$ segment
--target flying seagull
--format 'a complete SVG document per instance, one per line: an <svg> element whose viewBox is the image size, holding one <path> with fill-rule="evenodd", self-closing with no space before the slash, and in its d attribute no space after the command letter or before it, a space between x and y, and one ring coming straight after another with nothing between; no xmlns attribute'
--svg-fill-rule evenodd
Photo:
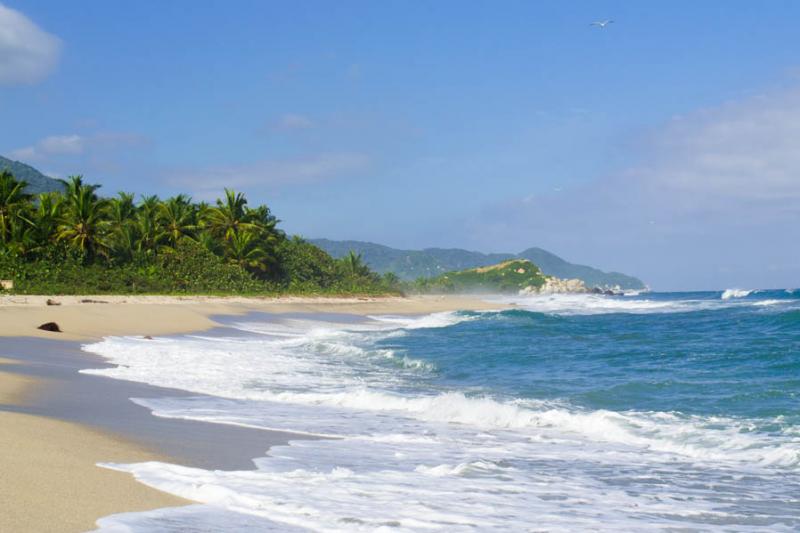
<svg viewBox="0 0 800 533"><path fill-rule="evenodd" d="M612 23L615 21L611 20L604 20L600 21L596 21L591 23L590 26L596 26L600 28L600 29L604 29L607 25Z"/></svg>

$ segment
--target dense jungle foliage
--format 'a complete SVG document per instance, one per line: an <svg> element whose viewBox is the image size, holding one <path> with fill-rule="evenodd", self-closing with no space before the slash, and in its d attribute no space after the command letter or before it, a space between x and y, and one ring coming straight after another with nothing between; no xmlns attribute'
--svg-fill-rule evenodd
<svg viewBox="0 0 800 533"><path fill-rule="evenodd" d="M98 195L99 185L85 183L81 176L73 176L64 182L63 192L27 193L25 181L16 179L9 171L0 172L0 279L14 280L14 292L32 294L148 293L237 294L315 293L336 294L372 294L397 292L399 287L395 276L381 276L371 271L355 252L337 260L319 248L296 236L290 237L278 228L278 220L266 205L250 207L244 194L225 189L225 197L213 204L193 202L188 196L179 195L163 200L155 196L146 196L137 201L131 193L121 193L109 199Z"/></svg>

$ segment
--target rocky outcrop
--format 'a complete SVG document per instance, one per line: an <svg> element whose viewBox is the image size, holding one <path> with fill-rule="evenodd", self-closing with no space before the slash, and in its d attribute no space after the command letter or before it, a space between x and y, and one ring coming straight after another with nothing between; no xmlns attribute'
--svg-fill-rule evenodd
<svg viewBox="0 0 800 533"><path fill-rule="evenodd" d="M525 288L520 291L521 295L540 294L576 293L586 293L590 292L583 281L579 279L562 279L554 277L547 277L544 284L540 287L536 287L530 286Z"/></svg>

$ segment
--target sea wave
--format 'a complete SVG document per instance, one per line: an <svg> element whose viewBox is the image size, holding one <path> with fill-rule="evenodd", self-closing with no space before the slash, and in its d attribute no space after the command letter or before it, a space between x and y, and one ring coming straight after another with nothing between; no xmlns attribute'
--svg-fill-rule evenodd
<svg viewBox="0 0 800 533"><path fill-rule="evenodd" d="M796 300L794 292L727 289L716 299L700 293L688 293L684 298L664 297L658 293L647 293L641 296L612 296L589 294L562 294L499 296L493 299L499 303L509 304L531 311L564 316L610 314L654 314L695 312L780 304L787 305Z"/></svg>
<svg viewBox="0 0 800 533"><path fill-rule="evenodd" d="M118 366L87 372L191 391L195 396L134 399L157 416L292 431L335 439L299 440L271 449L269 456L255 459L257 470L242 472L213 471L155 462L104 466L128 472L147 485L209 505L106 518L98 523L107 531L172 523L178 531L209 522L262 531L302 528L337 531L414 530L523 530L534 523L546 530L602 529L617 530L684 528L717 529L762 526L778 531L800 526L800 517L785 497L800 490L796 475L800 462L800 433L785 418L755 418L632 409L616 411L581 407L563 399L522 398L443 387L429 380L438 368L418 353L405 353L399 340L415 340L413 329L450 327L465 321L485 321L477 329L527 310L496 313L447 313L424 317L372 317L356 324L274 317L265 323L245 320L237 323L238 336L200 335L153 339L113 337L85 346ZM758 523L724 503L742 500L765 506ZM536 316L548 323L563 323L567 318ZM713 305L728 305L713 295ZM418 341L432 335L417 331Z"/></svg>
<svg viewBox="0 0 800 533"><path fill-rule="evenodd" d="M408 378L437 370L435 364L391 349L375 347L372 329L342 330L312 322L293 321L259 328L267 336L231 344L227 338L166 338L151 340L127 337L109 337L84 349L103 356L117 367L82 371L84 372L236 400L332 409L326 415L350 417L354 413L385 413L431 423L458 424L482 430L510 430L530 433L544 430L576 435L596 441L611 442L700 459L748 461L760 465L791 466L800 463L800 443L751 434L753 422L734 419L691 417L671 413L597 410L588 412L560 402L525 399L502 399L486 395L467 394L457 390L432 394L408 389ZM433 319L385 318L392 329L403 320L407 327L453 324L487 315L440 314ZM265 421L266 427L313 432L337 432L337 428L304 427L300 421L294 429ZM164 416L187 416L181 409L153 409ZM197 410L197 403L187 411Z"/></svg>
<svg viewBox="0 0 800 533"><path fill-rule="evenodd" d="M727 289L721 294L721 299L726 300L733 298L741 298L749 296L754 290L738 289L734 288L732 289Z"/></svg>

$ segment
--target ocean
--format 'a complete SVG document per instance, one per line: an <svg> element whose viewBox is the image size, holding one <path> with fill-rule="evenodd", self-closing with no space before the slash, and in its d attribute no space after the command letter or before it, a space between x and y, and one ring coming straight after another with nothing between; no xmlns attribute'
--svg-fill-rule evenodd
<svg viewBox="0 0 800 533"><path fill-rule="evenodd" d="M510 311L441 313L417 317L284 314L227 318L226 326L208 333L157 338L114 337L83 347L119 366L85 372L190 391L192 396L134 400L160 416L292 431L306 437L269 450L247 471L214 471L158 462L104 465L133 474L141 483L203 503L180 508L114 515L100 520L100 531L585 531L800 531L800 290L730 290L722 292L650 293L623 296L569 295L494 298L517 306Z"/></svg>

